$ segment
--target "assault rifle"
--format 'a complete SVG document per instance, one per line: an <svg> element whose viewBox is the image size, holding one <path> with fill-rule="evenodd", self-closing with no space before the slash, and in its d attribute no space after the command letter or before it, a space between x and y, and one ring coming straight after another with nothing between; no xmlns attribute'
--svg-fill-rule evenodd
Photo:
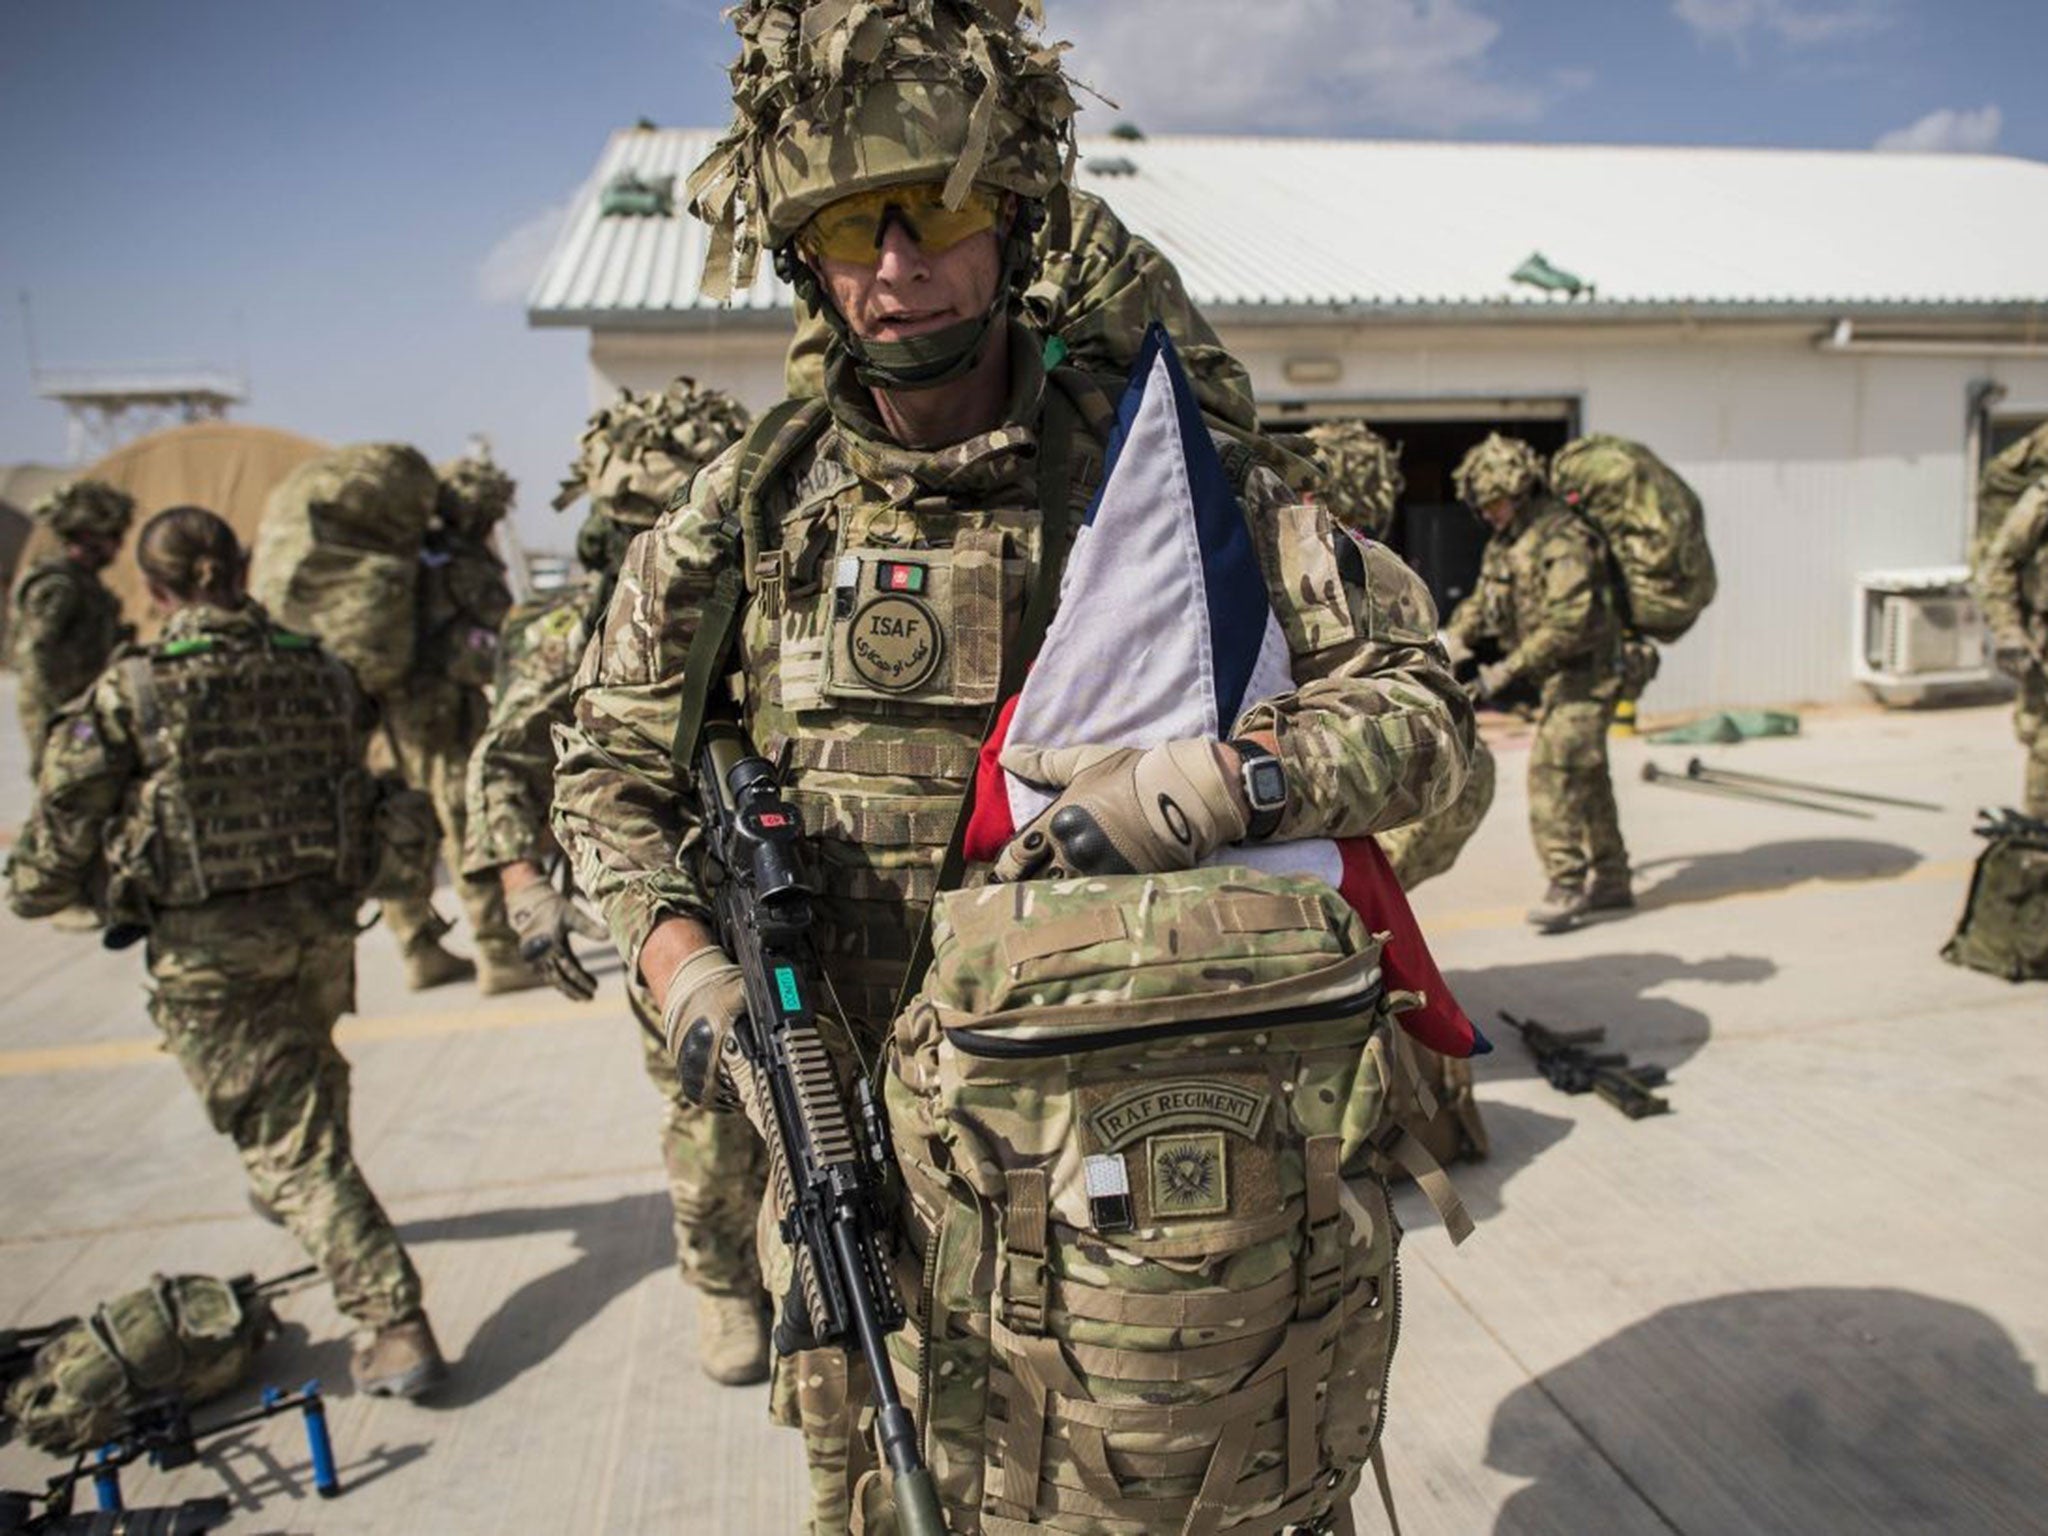
<svg viewBox="0 0 2048 1536"><path fill-rule="evenodd" d="M779 772L730 724L706 724L697 765L697 783L715 889L715 919L721 941L742 972L747 1007L721 1062L766 1143L780 1231L795 1256L798 1283L784 1302L774 1341L784 1356L806 1347L859 1348L871 1377L878 1441L891 1473L898 1519L907 1536L945 1536L933 1477L922 1461L916 1425L901 1400L883 1339L906 1321L887 1263L888 1213L883 1194L890 1161L886 1127L869 1083L860 1081L852 1114L817 1022L811 893L798 868L801 816L780 794Z"/></svg>
<svg viewBox="0 0 2048 1536"><path fill-rule="evenodd" d="M1543 1077L1557 1090L1574 1096L1593 1091L1632 1120L1669 1112L1669 1101L1651 1091L1666 1084L1668 1074L1663 1067L1647 1064L1631 1066L1624 1052L1595 1052L1587 1048L1604 1042L1605 1030L1597 1027L1557 1032L1537 1021L1520 1019L1502 1010L1498 1016L1520 1035Z"/></svg>
<svg viewBox="0 0 2048 1536"><path fill-rule="evenodd" d="M2029 846L2048 848L2048 820L2031 817L2011 808L1981 809L1973 833L1989 841L2013 840Z"/></svg>

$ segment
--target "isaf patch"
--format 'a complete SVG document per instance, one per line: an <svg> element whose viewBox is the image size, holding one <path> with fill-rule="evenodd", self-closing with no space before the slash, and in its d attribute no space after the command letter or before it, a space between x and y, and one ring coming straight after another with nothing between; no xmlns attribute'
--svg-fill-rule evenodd
<svg viewBox="0 0 2048 1536"><path fill-rule="evenodd" d="M847 653L855 672L870 686L886 692L907 692L922 686L938 670L942 651L941 632L930 607L920 599L901 593L890 593L869 599L857 610L848 624Z"/></svg>
<svg viewBox="0 0 2048 1536"><path fill-rule="evenodd" d="M1149 1203L1154 1219L1226 1215L1230 1206L1226 1137L1221 1131L1154 1136L1146 1144Z"/></svg>

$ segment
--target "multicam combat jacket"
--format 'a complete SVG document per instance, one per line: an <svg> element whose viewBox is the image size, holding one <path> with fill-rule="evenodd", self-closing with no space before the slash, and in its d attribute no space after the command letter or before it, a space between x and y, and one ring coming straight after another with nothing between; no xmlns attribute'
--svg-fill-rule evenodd
<svg viewBox="0 0 2048 1536"><path fill-rule="evenodd" d="M57 709L92 684L121 642L124 632L119 601L94 572L63 554L39 562L16 584L9 643L18 679L20 712L33 763L39 763L48 726Z"/></svg>
<svg viewBox="0 0 2048 1536"><path fill-rule="evenodd" d="M1977 585L1986 620L2000 645L2029 650L2039 666L2048 654L2048 478L2043 478L2018 500L1991 538L1981 557Z"/></svg>
<svg viewBox="0 0 2048 1536"><path fill-rule="evenodd" d="M549 824L555 766L552 731L571 722L571 686L589 638L589 613L599 591L594 578L515 609L506 619L500 638L497 692L490 719L471 754L467 777L464 874L474 877L488 875L513 862L542 862L553 845Z"/></svg>
<svg viewBox="0 0 2048 1536"><path fill-rule="evenodd" d="M847 1016L873 1026L887 1020L997 697L1040 555L1039 435L1052 389L1028 330L1012 330L1013 383L1003 426L942 451L912 451L889 442L843 369L830 383L831 421L765 491L779 545L752 560L731 694L754 741L769 758L789 749L792 798L813 837L820 955ZM1434 611L1424 588L1395 556L1375 544L1360 549L1263 466L1245 472L1241 498L1292 655L1296 690L1248 709L1236 730L1275 730L1293 791L1281 838L1363 834L1396 826L1447 806L1463 782L1469 710L1433 637ZM697 478L689 500L632 545L608 616L575 681L575 725L562 735L554 823L582 888L600 904L629 963L664 916L704 914L708 901L689 844L698 823L672 761L680 670L717 572L742 556L734 533L740 451L729 452ZM1074 431L1067 503L1077 523L1102 477L1108 400L1088 395L1094 420Z"/></svg>
<svg viewBox="0 0 2048 1536"><path fill-rule="evenodd" d="M1458 606L1447 632L1470 650L1485 641L1498 642L1510 680L1549 690L1575 685L1608 690L1620 686L1622 631L1617 608L1614 575L1598 532L1558 500L1536 497L1488 541L1475 590Z"/></svg>

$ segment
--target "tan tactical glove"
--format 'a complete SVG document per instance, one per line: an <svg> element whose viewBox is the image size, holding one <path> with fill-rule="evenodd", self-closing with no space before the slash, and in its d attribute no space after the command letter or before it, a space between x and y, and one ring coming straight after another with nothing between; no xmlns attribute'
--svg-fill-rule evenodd
<svg viewBox="0 0 2048 1536"><path fill-rule="evenodd" d="M661 1028L665 1048L676 1065L682 1094L692 1105L726 1113L740 1106L725 1060L733 1027L747 1010L742 973L721 948L709 944L686 957L671 974L665 994Z"/></svg>
<svg viewBox="0 0 2048 1536"><path fill-rule="evenodd" d="M1250 813L1243 789L1220 741L1179 740L1148 749L1091 746L1051 749L1017 746L1003 752L1001 765L1031 784L1059 792L1058 799L1013 838L997 859L993 878L999 881L1126 873L1154 873L1192 868L1207 854L1246 837Z"/></svg>
<svg viewBox="0 0 2048 1536"><path fill-rule="evenodd" d="M1473 659L1473 653L1470 647L1457 635L1447 630L1440 630L1438 637L1446 652L1449 661L1454 671Z"/></svg>
<svg viewBox="0 0 2048 1536"><path fill-rule="evenodd" d="M547 880L538 880L510 892L505 899L507 919L518 938L521 958L541 972L555 988L575 1001L589 1001L597 990L596 980L578 960L568 939L572 932L592 940L609 940L605 926Z"/></svg>
<svg viewBox="0 0 2048 1536"><path fill-rule="evenodd" d="M1475 702L1484 702L1498 697L1514 680L1513 672L1504 661L1480 667L1469 691Z"/></svg>

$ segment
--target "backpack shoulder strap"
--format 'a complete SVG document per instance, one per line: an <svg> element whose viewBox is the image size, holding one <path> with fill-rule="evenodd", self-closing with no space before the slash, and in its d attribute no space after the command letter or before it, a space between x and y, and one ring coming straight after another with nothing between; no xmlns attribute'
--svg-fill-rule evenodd
<svg viewBox="0 0 2048 1536"><path fill-rule="evenodd" d="M137 746L145 766L153 772L162 768L166 760L161 734L163 722L162 702L155 678L153 652L139 650L122 658L119 665L135 714Z"/></svg>
<svg viewBox="0 0 2048 1536"><path fill-rule="evenodd" d="M738 634L741 607L759 554L773 544L774 530L769 526L768 493L783 467L824 429L829 413L825 401L812 396L787 399L760 417L746 436L741 450L730 517L736 522L740 557L719 567L685 656L679 692L679 714L670 756L679 780L688 783L694 774L694 758L714 686L722 675Z"/></svg>

